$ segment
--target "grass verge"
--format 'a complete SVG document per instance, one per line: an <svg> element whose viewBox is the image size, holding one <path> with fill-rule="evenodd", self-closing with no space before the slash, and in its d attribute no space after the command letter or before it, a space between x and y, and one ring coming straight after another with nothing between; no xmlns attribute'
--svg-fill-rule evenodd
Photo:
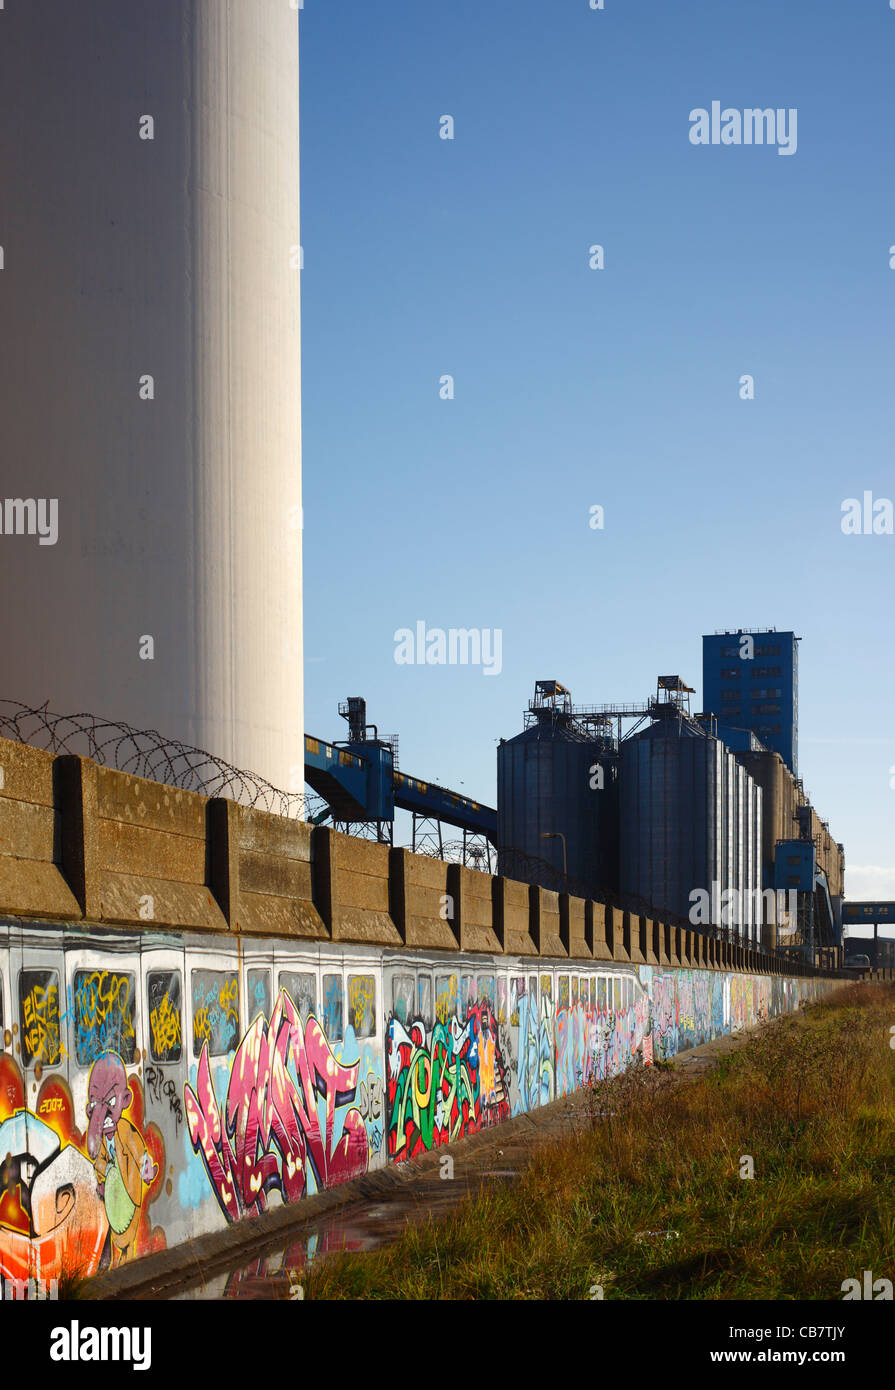
<svg viewBox="0 0 895 1390"><path fill-rule="evenodd" d="M409 1225L397 1241L373 1253L333 1255L311 1266L304 1279L306 1298L425 1299L840 1299L842 1282L870 1268L876 1277L895 1277L895 1051L890 1045L895 1017L895 987L854 985L824 1004L809 1007L757 1034L705 1076L685 1084L667 1067L638 1069L592 1087L584 1131L536 1153L517 1183L468 1197L446 1221Z"/></svg>

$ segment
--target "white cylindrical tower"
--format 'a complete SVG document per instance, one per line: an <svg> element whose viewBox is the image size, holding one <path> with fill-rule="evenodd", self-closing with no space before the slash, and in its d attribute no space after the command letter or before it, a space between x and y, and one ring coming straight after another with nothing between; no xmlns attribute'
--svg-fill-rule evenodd
<svg viewBox="0 0 895 1390"><path fill-rule="evenodd" d="M0 497L1 696L65 713L88 711L196 745L289 791L302 789L304 758L302 716L298 7L293 0L9 0L0 11Z"/></svg>

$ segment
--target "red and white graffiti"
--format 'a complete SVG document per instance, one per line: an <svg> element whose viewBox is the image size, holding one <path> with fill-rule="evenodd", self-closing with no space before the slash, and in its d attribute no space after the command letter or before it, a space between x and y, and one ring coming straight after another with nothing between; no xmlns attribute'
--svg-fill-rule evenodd
<svg viewBox="0 0 895 1390"><path fill-rule="evenodd" d="M240 1044L233 1061L222 1119L210 1072L207 1043L203 1045L195 1090L186 1084L184 1092L187 1125L194 1150L201 1155L220 1206L229 1221L266 1210L268 1192L278 1190L284 1202L295 1202L306 1192L309 1163L319 1190L364 1174L368 1165L368 1143L363 1117L353 1105L360 1063L345 1067L332 1052L323 1031L312 1015L304 1027L299 1013L287 992L281 989L269 1022L259 1014ZM321 1133L317 1098L325 1099L325 1133ZM343 1112L339 1141L333 1143L337 1111Z"/></svg>

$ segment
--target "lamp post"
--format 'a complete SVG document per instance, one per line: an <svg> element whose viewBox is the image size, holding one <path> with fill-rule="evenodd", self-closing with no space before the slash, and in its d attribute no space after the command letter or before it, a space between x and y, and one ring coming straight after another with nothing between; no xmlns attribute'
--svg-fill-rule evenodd
<svg viewBox="0 0 895 1390"><path fill-rule="evenodd" d="M567 886L568 877L567 870L567 856L566 839L564 834L560 832L546 832L541 834L540 838L545 839L558 838L562 841L563 861L563 870L564 880Z"/></svg>

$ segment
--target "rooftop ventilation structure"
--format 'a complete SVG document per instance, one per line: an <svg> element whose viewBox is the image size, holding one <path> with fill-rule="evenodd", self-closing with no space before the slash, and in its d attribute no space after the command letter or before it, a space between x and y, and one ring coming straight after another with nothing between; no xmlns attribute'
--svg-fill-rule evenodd
<svg viewBox="0 0 895 1390"><path fill-rule="evenodd" d="M650 714L653 719L666 719L672 717L691 719L689 696L694 693L694 689L686 685L679 675L671 675L657 677L657 689L655 698L650 705Z"/></svg>

